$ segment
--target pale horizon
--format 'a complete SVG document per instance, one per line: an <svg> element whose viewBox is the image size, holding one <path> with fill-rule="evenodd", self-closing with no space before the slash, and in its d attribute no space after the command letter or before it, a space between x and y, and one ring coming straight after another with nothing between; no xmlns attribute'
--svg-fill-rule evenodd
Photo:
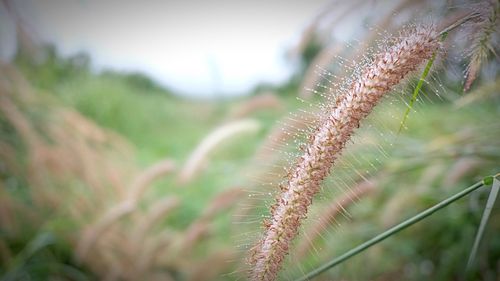
<svg viewBox="0 0 500 281"><path fill-rule="evenodd" d="M23 0L14 2L16 11L39 40L54 44L63 56L67 56L82 52L89 53L94 68L98 70L107 69L122 71L137 71L146 74L161 85L185 96L195 97L236 96L246 93L260 83L280 84L288 80L296 67L285 59L286 51L292 48L306 25L327 2L326 0L289 2L205 1L199 4L192 1L112 1Z"/></svg>

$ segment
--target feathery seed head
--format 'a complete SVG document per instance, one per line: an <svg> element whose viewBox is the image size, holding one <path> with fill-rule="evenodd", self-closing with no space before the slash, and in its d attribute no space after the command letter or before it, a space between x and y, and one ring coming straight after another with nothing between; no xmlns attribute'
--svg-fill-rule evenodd
<svg viewBox="0 0 500 281"><path fill-rule="evenodd" d="M313 132L307 145L302 149L303 154L298 159L293 170L291 170L271 211L271 218L265 225L266 229L263 237L251 251L250 263L252 267L250 274L250 280L275 280L284 260L291 242L297 233L301 222L306 216L308 208L312 201L315 194L319 191L321 182L327 177L333 165L355 129L359 127L360 121L368 115L383 96L387 93L409 73L414 70L424 61L430 59L433 53L440 47L434 27L417 27L407 35L402 37L396 44L374 57L373 61L364 69L345 92L338 95L333 103L325 108L317 127Z"/></svg>

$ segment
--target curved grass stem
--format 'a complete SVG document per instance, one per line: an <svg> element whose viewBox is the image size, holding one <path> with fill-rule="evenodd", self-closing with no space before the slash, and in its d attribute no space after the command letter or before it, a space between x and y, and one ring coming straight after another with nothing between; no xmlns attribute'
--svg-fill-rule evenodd
<svg viewBox="0 0 500 281"><path fill-rule="evenodd" d="M487 185L491 185L491 189L482 217L475 239L466 267L467 271L471 268L475 260L479 246L481 241L492 210L497 199L498 194L500 189L500 181L496 177L492 177L494 181L490 181L484 180Z"/></svg>

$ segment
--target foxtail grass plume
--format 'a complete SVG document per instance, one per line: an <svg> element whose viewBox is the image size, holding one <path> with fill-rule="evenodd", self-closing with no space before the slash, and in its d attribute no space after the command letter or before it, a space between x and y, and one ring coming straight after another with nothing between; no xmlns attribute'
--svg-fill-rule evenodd
<svg viewBox="0 0 500 281"><path fill-rule="evenodd" d="M186 184L195 178L196 174L201 168L209 153L219 146L220 143L227 139L245 132L257 132L260 128L260 123L253 119L244 119L231 122L221 126L216 129L204 138L201 142L191 154L179 173L178 179L180 184L184 185Z"/></svg>
<svg viewBox="0 0 500 281"><path fill-rule="evenodd" d="M354 131L360 124L361 120L369 114L380 99L411 72L415 70L425 61L431 58L432 54L438 50L440 44L434 28L429 26L419 26L400 37L394 39L395 44L374 57L373 61L368 65L354 81L346 92L341 93L326 109L320 120L319 124L310 136L308 143L303 149L303 153L287 176L286 183L281 185L281 194L277 197L276 202L271 208L271 218L264 222L265 232L262 238L253 248L249 260L251 268L249 275L251 280L275 280L289 249L290 243L297 233L302 220L306 217L308 208L314 196L319 191L321 183L330 172L331 168Z"/></svg>

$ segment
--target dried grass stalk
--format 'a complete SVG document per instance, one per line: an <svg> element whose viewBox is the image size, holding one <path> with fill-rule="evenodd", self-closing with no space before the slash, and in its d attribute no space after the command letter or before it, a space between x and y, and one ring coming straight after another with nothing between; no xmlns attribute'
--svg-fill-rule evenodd
<svg viewBox="0 0 500 281"><path fill-rule="evenodd" d="M480 159L466 156L458 159L455 162L449 170L449 171L445 173L445 176L442 181L441 185L447 188L451 188L457 185L459 181L463 179L467 176L470 176L473 172L478 170L485 162Z"/></svg>
<svg viewBox="0 0 500 281"><path fill-rule="evenodd" d="M82 238L79 242L76 249L76 255L79 260L83 260L88 254L90 250L97 240L105 231L111 227L114 222L133 211L135 207L135 201L124 201L117 205L112 208L94 224L89 227L87 231L85 231Z"/></svg>
<svg viewBox="0 0 500 281"><path fill-rule="evenodd" d="M139 280L143 278L149 271L150 273L155 266L155 262L162 253L169 252L169 248L174 240L174 236L168 229L146 240L144 240L143 245L137 253L132 253L134 260L134 264L133 271L131 276L131 280Z"/></svg>
<svg viewBox="0 0 500 281"><path fill-rule="evenodd" d="M192 275L186 280L193 281L216 280L221 279L221 272L223 272L231 265L228 261L235 258L235 253L231 251L226 250L222 250L212 254L205 259L197 264L192 271Z"/></svg>
<svg viewBox="0 0 500 281"><path fill-rule="evenodd" d="M494 54L498 58L492 43L493 34L497 31L498 26L497 21L499 8L500 4L495 0L493 1L484 1L482 6L478 9L479 16L479 22L474 25L476 32L471 32L472 35L471 46L469 54L470 61L466 69L465 81L464 86L464 91L468 91L478 75L482 64L487 58L490 52Z"/></svg>
<svg viewBox="0 0 500 281"><path fill-rule="evenodd" d="M259 123L254 120L248 119L246 120L235 121L224 125L215 130L202 140L202 141L198 146L191 154L179 175L179 181L181 184L185 184L192 180L201 167L203 162L205 161L209 153L225 140L233 136L246 132L252 132L257 131L260 127Z"/></svg>
<svg viewBox="0 0 500 281"><path fill-rule="evenodd" d="M136 228L132 233L131 240L132 246L133 244L133 249L139 249L142 242L144 241L147 234L153 227L160 220L165 217L168 213L174 209L180 204L180 200L174 197L167 197L160 200L153 205L145 216L146 217L142 217Z"/></svg>
<svg viewBox="0 0 500 281"><path fill-rule="evenodd" d="M283 110L284 106L281 101L274 92L265 92L264 93L257 95L253 97L241 104L232 109L229 115L232 119L240 119L248 116L257 111L266 109L271 110L271 109L276 110Z"/></svg>
<svg viewBox="0 0 500 281"><path fill-rule="evenodd" d="M232 207L237 202L242 199L245 192L242 188L232 188L218 194L203 211L199 217L192 223L186 231L180 244L179 248L183 252L190 252L193 247L205 236L210 233L213 224L212 223L214 217Z"/></svg>
<svg viewBox="0 0 500 281"><path fill-rule="evenodd" d="M404 78L410 72L416 70L421 63L431 58L432 54L438 49L439 45L434 28L426 26L416 28L407 35L399 39L395 45L376 56L374 60L361 74L344 94L339 95L335 102L326 109L322 119L316 129L311 135L308 144L303 149L303 154L297 161L295 166L288 176L286 184L281 185L282 192L277 198L277 202L271 209L271 220L264 222L266 228L263 237L251 251L250 263L252 267L250 274L250 280L275 280L281 267L292 240L296 235L302 220L306 217L308 207L312 202L313 196L319 191L321 182L329 173L331 168L354 131L360 124L361 120L367 116L382 97Z"/></svg>
<svg viewBox="0 0 500 281"><path fill-rule="evenodd" d="M154 181L167 174L175 170L176 166L173 160L169 159L164 159L151 166L143 171L137 176L133 180L129 192L128 197L130 200L139 201L148 186L150 186Z"/></svg>
<svg viewBox="0 0 500 281"><path fill-rule="evenodd" d="M117 221L135 210L138 202L142 196L146 188L155 180L174 169L175 165L172 160L167 159L157 163L144 171L135 178L132 183L127 198L111 208L92 225L87 229L77 247L77 257L81 260L85 258L91 248L99 237ZM178 200L174 198L167 198L156 205L152 215L156 220L158 215L165 213L178 204ZM143 227L150 227L146 225Z"/></svg>
<svg viewBox="0 0 500 281"><path fill-rule="evenodd" d="M483 84L479 87L475 88L473 91L468 94L463 96L455 101L455 108L461 108L475 102L478 102L486 100L489 98L500 95L500 91L497 89L500 89L500 78L498 78L494 81L491 81Z"/></svg>
<svg viewBox="0 0 500 281"><path fill-rule="evenodd" d="M233 206L237 202L241 199L244 198L245 192L242 188L231 188L220 193L214 198L210 201L209 205L205 208L199 219L209 221L219 213Z"/></svg>

